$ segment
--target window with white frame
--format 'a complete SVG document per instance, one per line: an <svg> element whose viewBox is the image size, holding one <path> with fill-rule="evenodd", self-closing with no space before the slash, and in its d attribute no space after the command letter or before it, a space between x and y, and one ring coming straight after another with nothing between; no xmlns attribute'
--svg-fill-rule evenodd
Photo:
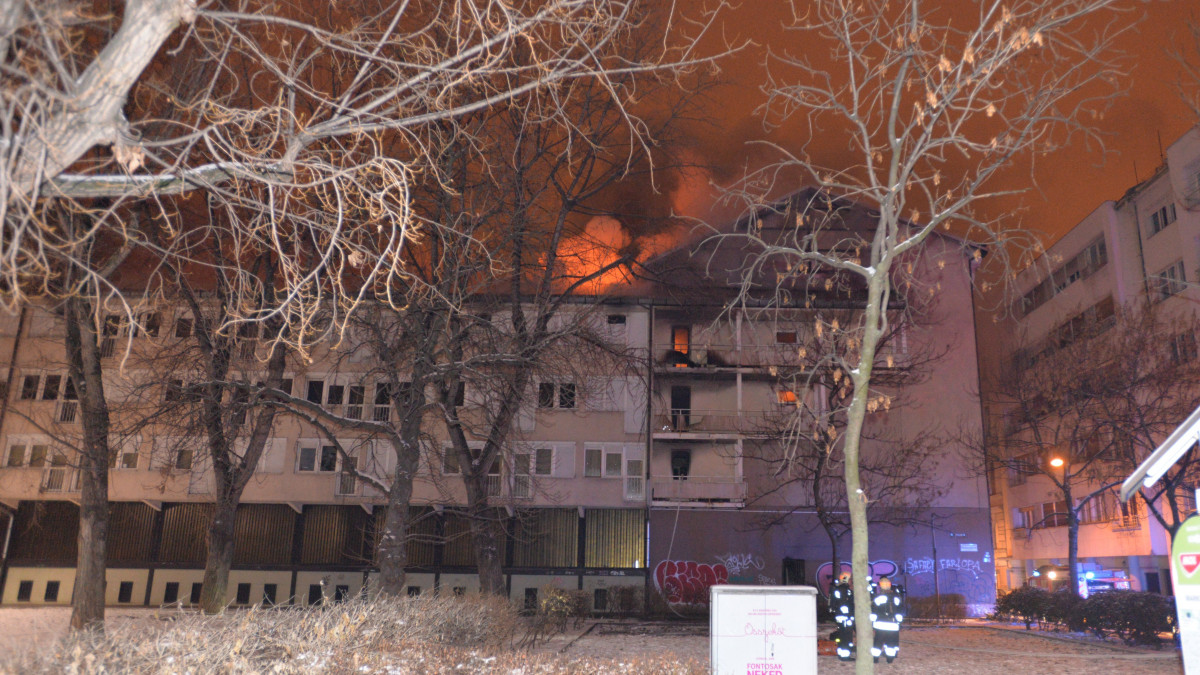
<svg viewBox="0 0 1200 675"><path fill-rule="evenodd" d="M605 319L604 333L606 338L612 342L623 343L627 340L627 316L624 314L608 314Z"/></svg>
<svg viewBox="0 0 1200 675"><path fill-rule="evenodd" d="M514 455L513 472L514 476L513 491L513 497L531 497L534 477L549 477L553 475L554 469L554 447L538 447L527 451L519 452Z"/></svg>
<svg viewBox="0 0 1200 675"><path fill-rule="evenodd" d="M1154 276L1152 289L1156 294L1158 300L1163 300L1184 290L1186 286L1186 279L1183 262L1180 260L1173 263Z"/></svg>
<svg viewBox="0 0 1200 675"><path fill-rule="evenodd" d="M124 470L131 469L137 469L139 464L138 441L131 439L118 444L110 441L111 444L117 447L110 454L109 465L110 469Z"/></svg>
<svg viewBox="0 0 1200 675"><path fill-rule="evenodd" d="M331 473L337 471L339 466L337 448L333 445L322 444L315 441L301 441L298 447L296 471L302 473Z"/></svg>
<svg viewBox="0 0 1200 675"><path fill-rule="evenodd" d="M48 458L51 454L51 446L49 440L41 437L25 436L13 436L8 439L5 457L4 466L10 468L42 468L46 466Z"/></svg>
<svg viewBox="0 0 1200 675"><path fill-rule="evenodd" d="M540 382L538 389L538 407L544 409L574 409L576 405L577 393L576 384L569 382Z"/></svg>
<svg viewBox="0 0 1200 675"><path fill-rule="evenodd" d="M620 478L625 475L624 471L625 465L623 448L618 444L585 445L584 477Z"/></svg>
<svg viewBox="0 0 1200 675"><path fill-rule="evenodd" d="M1176 208L1173 202L1165 205L1154 211L1150 214L1149 231L1149 236L1152 236L1160 232L1176 220Z"/></svg>

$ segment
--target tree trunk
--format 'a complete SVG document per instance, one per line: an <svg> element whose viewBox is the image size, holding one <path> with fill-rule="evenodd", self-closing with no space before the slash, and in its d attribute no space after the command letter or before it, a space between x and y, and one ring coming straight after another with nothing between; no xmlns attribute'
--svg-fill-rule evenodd
<svg viewBox="0 0 1200 675"><path fill-rule="evenodd" d="M72 630L89 629L103 630L105 610L107 532L109 519L107 461L96 462L91 452L85 452L80 461L81 486L80 517L76 568L70 625Z"/></svg>
<svg viewBox="0 0 1200 675"><path fill-rule="evenodd" d="M503 552L500 546L499 528L494 512L488 507L487 484L488 475L485 468L478 468L478 475L466 476L468 503L468 515L473 545L475 551L481 594L505 596L507 592L503 571Z"/></svg>
<svg viewBox="0 0 1200 675"><path fill-rule="evenodd" d="M871 675L874 671L871 649L873 645L873 629L870 619L871 598L866 586L869 573L869 531L867 507L869 496L863 491L860 478L860 449L875 351L883 331L882 319L885 287L888 282L886 266L880 266L869 280L867 302L863 319L863 336L858 366L850 375L853 385L853 392L847 415L847 424L844 444L845 480L852 538L851 552L856 644L856 660L855 671L857 675Z"/></svg>
<svg viewBox="0 0 1200 675"><path fill-rule="evenodd" d="M411 443L408 437L392 440L397 457L397 466L387 498L387 502L383 528L376 551L376 560L379 567L379 580L372 596L397 598L403 596L406 577L408 532L410 525L410 507L413 480L419 464L419 421L420 409L415 414L415 421L410 420L414 415L406 417L409 422L403 430L411 436Z"/></svg>
<svg viewBox="0 0 1200 675"><path fill-rule="evenodd" d="M408 499L398 499L394 490L387 502L383 526L376 553L379 570L378 582L372 590L372 596L376 598L396 598L403 597L406 578L407 554L407 536L409 524L409 508ZM410 484L408 492L412 493Z"/></svg>
<svg viewBox="0 0 1200 675"><path fill-rule="evenodd" d="M1068 582L1070 586L1070 592L1079 597L1078 544L1079 523L1077 509L1074 507L1070 488L1068 484L1063 491L1067 507L1068 523L1068 561L1069 567Z"/></svg>
<svg viewBox="0 0 1200 675"><path fill-rule="evenodd" d="M65 344L70 376L74 382L79 400L83 439L78 465L81 484L80 519L76 568L70 625L71 629L103 629L105 609L105 578L109 513L108 496L109 416L104 394L96 331L90 310L82 298L67 299L65 312L66 334Z"/></svg>
<svg viewBox="0 0 1200 675"><path fill-rule="evenodd" d="M229 576L234 554L237 501L219 499L214 510L208 529L207 540L207 552L200 604L205 614L217 614L225 610Z"/></svg>

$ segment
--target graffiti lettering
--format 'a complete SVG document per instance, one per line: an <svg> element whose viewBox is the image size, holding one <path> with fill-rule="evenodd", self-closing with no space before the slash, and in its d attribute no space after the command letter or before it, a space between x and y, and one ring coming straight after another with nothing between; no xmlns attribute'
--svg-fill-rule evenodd
<svg viewBox="0 0 1200 675"><path fill-rule="evenodd" d="M983 572L980 561L966 558L939 558L937 562L937 570L942 571L949 570L970 573L974 578L978 578ZM932 558L910 558L905 561L904 572L909 575L927 574L934 572L934 562Z"/></svg>
<svg viewBox="0 0 1200 675"><path fill-rule="evenodd" d="M760 574L757 578L758 585L778 585L778 582L775 578Z"/></svg>
<svg viewBox="0 0 1200 675"><path fill-rule="evenodd" d="M725 566L731 576L740 575L743 571L756 570L761 571L765 566L762 558L748 553L729 553L723 556L719 555L715 556L718 561Z"/></svg>
<svg viewBox="0 0 1200 675"><path fill-rule="evenodd" d="M728 569L722 564L711 565L692 561L662 561L655 567L654 578L657 589L669 605L703 605L708 603L710 587L717 584L726 584L729 580Z"/></svg>
<svg viewBox="0 0 1200 675"><path fill-rule="evenodd" d="M836 576L833 572L832 563L826 562L818 567L816 573L816 583L817 587L824 597L828 598L831 584ZM899 568L892 560L880 560L868 563L869 574L874 579L892 576L898 572ZM851 573L852 569L850 562L841 562L839 572Z"/></svg>

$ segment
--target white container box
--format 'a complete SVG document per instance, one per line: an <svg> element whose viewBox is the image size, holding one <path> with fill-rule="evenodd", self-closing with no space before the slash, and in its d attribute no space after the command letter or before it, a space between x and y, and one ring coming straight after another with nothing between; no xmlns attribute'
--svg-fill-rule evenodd
<svg viewBox="0 0 1200 675"><path fill-rule="evenodd" d="M763 586L715 585L710 588L710 642L711 674L716 675L810 675L817 672L816 588L805 586Z"/></svg>

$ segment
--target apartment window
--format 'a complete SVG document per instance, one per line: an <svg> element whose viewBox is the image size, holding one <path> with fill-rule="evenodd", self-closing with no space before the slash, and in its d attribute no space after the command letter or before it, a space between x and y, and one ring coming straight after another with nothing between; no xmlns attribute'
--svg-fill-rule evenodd
<svg viewBox="0 0 1200 675"><path fill-rule="evenodd" d="M792 390L782 389L777 391L777 402L780 404L794 405L798 399L796 393Z"/></svg>
<svg viewBox="0 0 1200 675"><path fill-rule="evenodd" d="M623 457L620 451L610 451L605 453L604 475L608 478L622 477L622 465Z"/></svg>
<svg viewBox="0 0 1200 675"><path fill-rule="evenodd" d="M606 332L608 339L615 340L624 340L626 336L627 324L627 317L623 314L609 314L606 318Z"/></svg>
<svg viewBox="0 0 1200 675"><path fill-rule="evenodd" d="M181 318L176 319L175 328L175 337L181 339L191 338L193 332L193 321L189 318Z"/></svg>
<svg viewBox="0 0 1200 675"><path fill-rule="evenodd" d="M23 443L14 443L10 445L6 462L6 467L23 467L26 459L26 445Z"/></svg>
<svg viewBox="0 0 1200 675"><path fill-rule="evenodd" d="M352 385L348 387L347 396L347 404L345 412L345 416L350 419L361 419L363 412L363 405L365 398L365 387L360 385Z"/></svg>
<svg viewBox="0 0 1200 675"><path fill-rule="evenodd" d="M126 333L125 317L120 315L110 314L105 317L102 329L102 335L106 337L115 337Z"/></svg>
<svg viewBox="0 0 1200 675"><path fill-rule="evenodd" d="M241 605L249 604L251 588L251 584L247 583L239 583L236 588L236 592L235 603Z"/></svg>
<svg viewBox="0 0 1200 675"><path fill-rule="evenodd" d="M342 468L338 478L337 489L337 494L342 495L352 495L356 493L357 489L357 483L355 471L357 467L357 458L353 457L346 457L342 463Z"/></svg>
<svg viewBox="0 0 1200 675"><path fill-rule="evenodd" d="M308 604L311 606L315 606L323 604L323 592L321 584L310 584L308 594Z"/></svg>
<svg viewBox="0 0 1200 675"><path fill-rule="evenodd" d="M1170 203L1161 207L1150 214L1150 228L1149 236L1152 236L1160 232L1176 220L1176 209L1174 203Z"/></svg>
<svg viewBox="0 0 1200 675"><path fill-rule="evenodd" d="M202 583L196 582L191 585L189 596L189 604L196 605L200 603L202 591Z"/></svg>
<svg viewBox="0 0 1200 675"><path fill-rule="evenodd" d="M374 407L372 415L373 420L379 422L385 422L390 420L391 414L391 404L392 400L390 388L386 383L377 383L375 388L374 403Z"/></svg>
<svg viewBox="0 0 1200 675"><path fill-rule="evenodd" d="M797 333L794 331L777 331L775 335L775 340L776 344L795 344L797 341Z"/></svg>
<svg viewBox="0 0 1200 675"><path fill-rule="evenodd" d="M40 382L40 376L36 375L27 375L23 378L20 392L20 400L34 400L37 398Z"/></svg>
<svg viewBox="0 0 1200 675"><path fill-rule="evenodd" d="M60 588L60 581L48 581L44 593L44 602L57 602Z"/></svg>
<svg viewBox="0 0 1200 675"><path fill-rule="evenodd" d="M163 603L166 604L172 604L178 601L179 586L179 582L167 582L165 585Z"/></svg>
<svg viewBox="0 0 1200 675"><path fill-rule="evenodd" d="M1089 277L1107 264L1107 252L1104 240L1102 236L1095 239L1082 251L1025 294L1021 299L1020 306L1023 313L1027 315L1042 305L1055 295L1073 283Z"/></svg>
<svg viewBox="0 0 1200 675"><path fill-rule="evenodd" d="M304 445L300 447L298 460L297 471L302 472L333 472L337 470L337 461L338 455L336 446L328 445L317 446L313 445Z"/></svg>
<svg viewBox="0 0 1200 675"><path fill-rule="evenodd" d="M541 382L538 388L538 407L545 409L572 409L576 408L577 392L575 383L563 383Z"/></svg>
<svg viewBox="0 0 1200 675"><path fill-rule="evenodd" d="M132 581L123 581L119 583L117 603L129 603L132 601L133 583Z"/></svg>
<svg viewBox="0 0 1200 675"><path fill-rule="evenodd" d="M336 585L335 588L334 603L340 603L348 599L350 594L348 585Z"/></svg>
<svg viewBox="0 0 1200 675"><path fill-rule="evenodd" d="M307 385L306 400L317 405L322 405L324 401L324 390L325 384L324 380L309 380Z"/></svg>
<svg viewBox="0 0 1200 675"><path fill-rule="evenodd" d="M119 449L110 457L110 468L125 469L136 469L138 465L138 453L136 449Z"/></svg>
<svg viewBox="0 0 1200 675"><path fill-rule="evenodd" d="M138 315L138 324L141 326L133 326L130 333L135 337L158 338L161 329L162 319L161 313L157 312L149 312Z"/></svg>
<svg viewBox="0 0 1200 675"><path fill-rule="evenodd" d="M179 447L175 453L174 457L173 466L176 470L187 471L191 470L193 462L193 447L189 444L184 444Z"/></svg>
<svg viewBox="0 0 1200 675"><path fill-rule="evenodd" d="M263 590L262 604L265 606L274 606L277 602L277 584L269 583L264 585Z"/></svg>
<svg viewBox="0 0 1200 675"><path fill-rule="evenodd" d="M584 477L600 477L602 474L603 458L603 451L598 448L585 448Z"/></svg>
<svg viewBox="0 0 1200 675"><path fill-rule="evenodd" d="M46 375L44 379L44 383L41 400L57 400L59 393L62 377L61 375Z"/></svg>
<svg viewBox="0 0 1200 675"><path fill-rule="evenodd" d="M1195 360L1197 356L1197 345L1195 335L1189 332L1176 335L1169 339L1168 348L1171 362L1177 365L1181 365Z"/></svg>
<svg viewBox="0 0 1200 675"><path fill-rule="evenodd" d="M457 451L452 448L446 448L443 453L442 460L442 475L457 475L461 473Z"/></svg>
<svg viewBox="0 0 1200 675"><path fill-rule="evenodd" d="M1172 264L1154 276L1152 288L1157 295L1157 300L1163 300L1184 290L1186 283L1183 263L1181 259Z"/></svg>
<svg viewBox="0 0 1200 675"><path fill-rule="evenodd" d="M551 476L553 469L553 448L538 448L534 451L533 474L540 476Z"/></svg>
<svg viewBox="0 0 1200 675"><path fill-rule="evenodd" d="M33 582L30 580L19 581L17 596L17 602L29 602L31 599L33 586Z"/></svg>

